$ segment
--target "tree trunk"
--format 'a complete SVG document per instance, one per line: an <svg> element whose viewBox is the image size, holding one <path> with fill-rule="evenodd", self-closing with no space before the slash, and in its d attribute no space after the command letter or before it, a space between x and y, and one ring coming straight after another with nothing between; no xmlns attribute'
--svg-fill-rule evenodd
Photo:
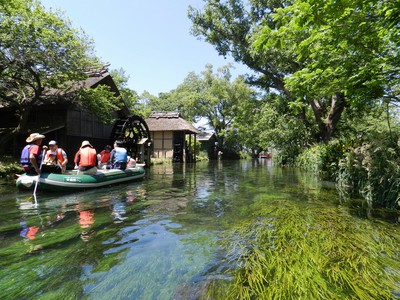
<svg viewBox="0 0 400 300"><path fill-rule="evenodd" d="M326 111L326 107L322 105L316 100L311 100L310 103L313 110L316 121L320 130L319 135L321 139L324 143L328 143L336 131L337 129L337 125L346 106L346 101L345 97L343 93L336 93L331 97L330 108L329 112Z"/></svg>

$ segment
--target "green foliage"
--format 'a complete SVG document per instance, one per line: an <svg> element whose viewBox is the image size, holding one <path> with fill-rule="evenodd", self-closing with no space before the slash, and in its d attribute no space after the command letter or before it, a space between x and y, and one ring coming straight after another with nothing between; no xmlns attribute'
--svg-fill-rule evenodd
<svg viewBox="0 0 400 300"><path fill-rule="evenodd" d="M172 164L172 160L171 159L161 158L151 158L151 165L159 165L168 164Z"/></svg>
<svg viewBox="0 0 400 300"><path fill-rule="evenodd" d="M44 100L40 98L46 89L54 88L59 89L64 87L71 82L86 78L85 72L91 67L99 65L97 59L92 56L92 41L83 33L72 28L69 21L59 13L47 12L36 0L10 0L2 3L0 13L0 38L2 42L0 46L0 59L1 63L0 74L0 98L2 102L13 106L17 104L21 106L34 105Z"/></svg>
<svg viewBox="0 0 400 300"><path fill-rule="evenodd" d="M386 138L390 135L385 131L380 134L376 133L368 138L363 144L355 148L350 152L346 154L345 158L341 160L339 172L337 180L339 189L344 196L356 194L360 194L373 206L380 206L394 208L400 197L399 190L400 192L400 144L396 138Z"/></svg>
<svg viewBox="0 0 400 300"><path fill-rule="evenodd" d="M306 170L310 170L319 174L323 180L335 180L338 172L339 166L339 160L343 158L346 152L346 147L341 141L337 140L333 140L326 144L317 144L305 149L296 159L296 166Z"/></svg>
<svg viewBox="0 0 400 300"><path fill-rule="evenodd" d="M78 91L78 95L80 103L85 107L92 111L102 120L111 124L114 120L113 115L118 108L122 105L120 98L116 97L112 91L110 91L110 86L99 85L95 88L86 89Z"/></svg>
<svg viewBox="0 0 400 300"><path fill-rule="evenodd" d="M194 139L190 139L190 141L188 137L186 137L186 142L185 140L186 145L188 145L191 152L192 153L194 153L195 150L195 153L199 153L201 145L199 141L197 140L195 141Z"/></svg>
<svg viewBox="0 0 400 300"><path fill-rule="evenodd" d="M283 80L285 74L291 73L293 65L287 53L283 51L273 51L267 52L253 51L252 46L252 35L260 24L269 25L273 28L274 24L271 14L277 8L287 4L291 1L262 1L258 0L246 1L215 1L211 0L206 2L203 11L192 6L189 7L188 15L193 24L192 30L192 34L203 39L214 46L218 53L223 56L231 55L237 61L243 63L256 73L249 76L248 81L266 90L274 89L284 93L285 91Z"/></svg>
<svg viewBox="0 0 400 300"><path fill-rule="evenodd" d="M282 165L290 165L294 164L295 158L306 148L313 142L313 136L312 127L307 127L301 118L290 114L286 105L281 102L285 101L280 96L276 95L267 98L259 113L259 117L255 124L255 126L259 131L260 146L264 149L275 149L279 151L274 157L274 161Z"/></svg>
<svg viewBox="0 0 400 300"><path fill-rule="evenodd" d="M279 25L277 31L269 32L257 41L258 45L262 44L266 47L272 47L278 40L285 49L290 49L296 56L301 68L287 78L287 83L291 90L300 95L307 95L307 98L321 98L328 97L339 90L345 91L347 97L353 102L362 101L364 105L370 100L375 100L383 95L384 89L393 78L383 70L393 68L386 63L391 60L399 53L389 37L388 28L384 24L385 16L381 14L381 9L389 4L385 1L342 1L337 3L329 1L297 0L287 7L278 9L274 17Z"/></svg>
<svg viewBox="0 0 400 300"><path fill-rule="evenodd" d="M196 161L207 161L209 160L208 153L205 151L199 151L198 153L197 151Z"/></svg>
<svg viewBox="0 0 400 300"><path fill-rule="evenodd" d="M174 92L166 93L160 93L158 97L151 95L149 92L145 91L139 96L139 100L141 111L140 115L142 115L145 117L149 116L152 112L169 111L181 111L180 100L175 98L170 95Z"/></svg>
<svg viewBox="0 0 400 300"><path fill-rule="evenodd" d="M240 154L240 159L249 159L253 158L249 152L247 151L240 151L239 156Z"/></svg>
<svg viewBox="0 0 400 300"><path fill-rule="evenodd" d="M83 31L74 29L69 21L61 12L46 11L39 1L33 0L10 0L0 2L0 101L3 106L10 107L14 112L21 122L14 129L1 137L1 144L5 144L13 135L27 131L27 121L31 111L34 107L49 103L54 103L54 91L65 91L67 96L79 101L84 106L96 113L101 119L108 122L112 120L111 114L119 105L114 96L108 89L99 87L91 91L80 90L71 92L71 84L85 80L91 70L101 69L102 65L98 58L94 56L94 50L92 41Z"/></svg>
<svg viewBox="0 0 400 300"><path fill-rule="evenodd" d="M373 106L382 104L382 97L387 101L399 101L398 92L399 86L398 68L399 62L398 25L393 16L398 10L393 1L376 0L360 1L324 1L306 0L284 1L206 1L203 11L190 7L189 16L193 23L193 34L202 37L216 48L219 54L224 55L229 54L256 72L247 78L247 82L258 86L267 92L277 91L289 104L290 110L285 113L298 117L301 113L305 127L312 127L317 134L313 135L314 142L322 140L326 142L338 136L343 112L350 108L356 108L366 114Z"/></svg>
<svg viewBox="0 0 400 300"><path fill-rule="evenodd" d="M0 177L10 177L15 174L20 174L24 173L24 171L19 163L15 162L6 162L2 161L1 163L0 161ZM4 158L1 159L4 160Z"/></svg>
<svg viewBox="0 0 400 300"><path fill-rule="evenodd" d="M130 110L132 114L143 116L141 113L142 107L139 103L138 98L138 94L134 91L129 88L128 88L127 84L129 79L129 75L128 77L125 72L122 68L120 69L111 71L112 78L116 85L120 93L120 97L122 100Z"/></svg>
<svg viewBox="0 0 400 300"><path fill-rule="evenodd" d="M338 2L306 0L295 0L291 4L278 9L272 15L277 26L273 28L263 24L255 35L254 51L269 52L274 51L278 48L284 51L292 53L293 61L298 67L285 77L285 87L306 105L311 104L315 116L315 120L321 129L321 136L325 142L333 137L344 109L352 106L363 109L364 113L368 112L369 108L374 105L380 105L382 97L386 98L391 101L398 97L395 92L399 84L398 71L399 51L392 33L396 26L388 28L386 24L386 15L381 13L393 4L387 1L342 1Z"/></svg>
<svg viewBox="0 0 400 300"><path fill-rule="evenodd" d="M159 99L168 104L172 105L176 110L180 111L185 119L194 121L203 118L207 120L209 125L214 131L218 139L219 146L220 146L225 155L229 153L233 156L237 156L243 144L243 140L241 137L245 136L248 131L241 131L245 128L240 126L241 122L235 120L242 110L251 111L251 106L255 96L253 90L247 86L241 77L231 81L230 66L225 66L214 72L212 65L207 65L205 70L199 75L192 72L185 79L183 83L170 93L165 95L165 99Z"/></svg>

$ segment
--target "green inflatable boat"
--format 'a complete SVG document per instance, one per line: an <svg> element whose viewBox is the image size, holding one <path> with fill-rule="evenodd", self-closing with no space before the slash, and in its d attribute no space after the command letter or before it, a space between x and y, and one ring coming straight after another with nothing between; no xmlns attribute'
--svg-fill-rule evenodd
<svg viewBox="0 0 400 300"><path fill-rule="evenodd" d="M61 174L49 173L41 174L39 179L38 186L40 190L66 191L69 190L82 190L103 187L111 185L140 179L144 177L145 171L143 167L137 166L137 167L124 170L113 169L109 170L99 170L96 175L84 175L80 174L78 175L76 171L72 171ZM24 190L33 190L38 179L38 176L27 175L25 174L20 176L16 181L17 188Z"/></svg>

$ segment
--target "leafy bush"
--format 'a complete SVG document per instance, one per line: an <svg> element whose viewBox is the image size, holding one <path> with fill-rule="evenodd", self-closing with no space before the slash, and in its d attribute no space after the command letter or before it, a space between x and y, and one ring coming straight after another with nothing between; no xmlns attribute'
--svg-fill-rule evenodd
<svg viewBox="0 0 400 300"><path fill-rule="evenodd" d="M394 208L400 197L400 168L399 164L400 160L400 141L394 142L398 139L387 139L388 135L383 134L373 138L357 147L351 152L347 153L346 157L340 161L339 171L337 180L339 189L343 196L348 196L358 194L362 195L370 205Z"/></svg>
<svg viewBox="0 0 400 300"><path fill-rule="evenodd" d="M14 175L15 174L22 174L24 171L19 163L13 162L0 162L0 177L9 177Z"/></svg>
<svg viewBox="0 0 400 300"><path fill-rule="evenodd" d="M209 160L209 159L207 151L199 151L196 157L196 161L204 161Z"/></svg>
<svg viewBox="0 0 400 300"><path fill-rule="evenodd" d="M328 144L318 144L304 150L296 159L296 166L311 171L318 172L322 179L335 180L338 171L339 165L339 161L344 157L346 149L345 143L338 140L333 140Z"/></svg>

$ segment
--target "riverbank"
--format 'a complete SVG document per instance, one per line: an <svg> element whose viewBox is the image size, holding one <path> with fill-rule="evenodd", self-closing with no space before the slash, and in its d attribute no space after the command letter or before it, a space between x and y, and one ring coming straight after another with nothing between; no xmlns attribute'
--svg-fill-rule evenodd
<svg viewBox="0 0 400 300"><path fill-rule="evenodd" d="M15 176L15 174L21 174L24 172L19 162L14 159L16 158L6 157L2 157L0 161L0 177L3 178L10 178Z"/></svg>

